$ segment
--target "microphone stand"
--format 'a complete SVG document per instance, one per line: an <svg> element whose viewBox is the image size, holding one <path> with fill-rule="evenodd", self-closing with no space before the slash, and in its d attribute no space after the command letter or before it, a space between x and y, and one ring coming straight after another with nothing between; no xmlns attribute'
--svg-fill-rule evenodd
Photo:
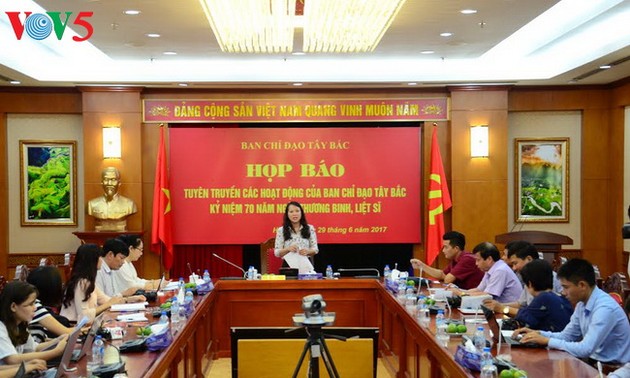
<svg viewBox="0 0 630 378"><path fill-rule="evenodd" d="M220 256L215 253L212 253L213 256L226 263L240 270L243 274L243 277L245 280L247 273L243 268L224 258Z"/></svg>

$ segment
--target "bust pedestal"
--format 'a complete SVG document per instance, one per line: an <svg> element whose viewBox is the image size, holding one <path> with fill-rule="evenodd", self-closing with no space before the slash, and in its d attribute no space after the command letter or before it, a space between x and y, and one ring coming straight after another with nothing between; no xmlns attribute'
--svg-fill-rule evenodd
<svg viewBox="0 0 630 378"><path fill-rule="evenodd" d="M115 231L77 231L72 233L80 239L82 244L92 243L97 245L102 246L104 242L108 239L117 237L121 235L128 234L139 235L143 237L144 231L140 230L141 231L127 231L123 232Z"/></svg>

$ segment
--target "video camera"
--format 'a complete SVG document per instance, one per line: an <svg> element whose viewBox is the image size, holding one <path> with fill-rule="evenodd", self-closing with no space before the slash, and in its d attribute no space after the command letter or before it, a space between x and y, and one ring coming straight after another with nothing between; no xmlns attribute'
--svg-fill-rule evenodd
<svg viewBox="0 0 630 378"><path fill-rule="evenodd" d="M303 297L302 302L302 308L304 312L304 317L302 322L297 322L306 325L329 325L334 323L335 313L325 313L326 304L321 294L314 294Z"/></svg>

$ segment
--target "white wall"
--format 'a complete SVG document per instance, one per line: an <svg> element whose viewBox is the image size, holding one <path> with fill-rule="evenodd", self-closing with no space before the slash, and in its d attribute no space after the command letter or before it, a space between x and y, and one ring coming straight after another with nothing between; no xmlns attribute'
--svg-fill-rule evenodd
<svg viewBox="0 0 630 378"><path fill-rule="evenodd" d="M82 117L78 115L52 115L48 114L26 115L18 115L8 114L7 121L9 204L9 253L63 253L75 251L80 244L79 240L72 232L84 229L83 161ZM78 227L44 226L35 226L22 227L20 213L20 157L19 140L43 140L47 141L62 140L77 140L77 203Z"/></svg>
<svg viewBox="0 0 630 378"><path fill-rule="evenodd" d="M581 127L582 119L581 112L573 111L563 111L561 112L517 112L509 114L508 123L508 156L510 156L508 167L508 227L512 231L541 230L566 235L572 238L575 243L571 246L566 246L563 248L576 249L581 248L581 209L580 205L581 191L580 183L581 179L580 161L581 157ZM514 192L515 188L514 175L514 138L553 138L556 137L569 137L569 223L514 223Z"/></svg>

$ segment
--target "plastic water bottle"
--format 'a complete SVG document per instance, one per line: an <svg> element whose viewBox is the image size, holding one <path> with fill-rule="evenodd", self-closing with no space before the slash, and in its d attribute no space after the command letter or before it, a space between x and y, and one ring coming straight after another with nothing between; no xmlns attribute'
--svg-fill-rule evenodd
<svg viewBox="0 0 630 378"><path fill-rule="evenodd" d="M489 347L484 347L483 351L481 355L481 359L480 366L481 370L480 374L480 378L498 378L498 371L496 366L494 365L492 356Z"/></svg>
<svg viewBox="0 0 630 378"><path fill-rule="evenodd" d="M450 336L447 332L447 327L446 320L444 314L444 310L440 309L437 314L436 317L437 339L440 345L444 347L448 347L449 339L450 341Z"/></svg>
<svg viewBox="0 0 630 378"><path fill-rule="evenodd" d="M95 366L99 366L103 364L104 354L104 343L102 339L101 335L97 335L93 343L92 348L92 362Z"/></svg>
<svg viewBox="0 0 630 378"><path fill-rule="evenodd" d="M477 350L481 353L486 347L486 341L484 332L484 328L480 325L475 332L473 336L473 343Z"/></svg>
<svg viewBox="0 0 630 378"><path fill-rule="evenodd" d="M183 287L185 286L185 282L183 277L179 277L178 286L179 287Z"/></svg>
<svg viewBox="0 0 630 378"><path fill-rule="evenodd" d="M442 327L446 327L445 321L444 310L440 309L439 309L437 313L435 323L436 321L436 328L439 329Z"/></svg>
<svg viewBox="0 0 630 378"><path fill-rule="evenodd" d="M391 277L391 270L389 265L387 264L386 264L383 271L383 274L385 281L389 281Z"/></svg>
<svg viewBox="0 0 630 378"><path fill-rule="evenodd" d="M254 268L253 266L249 266L247 273L247 280L253 280L254 278Z"/></svg>
<svg viewBox="0 0 630 378"><path fill-rule="evenodd" d="M159 324L168 324L169 322L169 318L166 313L166 311L162 311L161 315L159 319Z"/></svg>
<svg viewBox="0 0 630 378"><path fill-rule="evenodd" d="M206 269L203 274L203 280L206 284L207 283L211 281L211 278L208 270Z"/></svg>
<svg viewBox="0 0 630 378"><path fill-rule="evenodd" d="M173 327L176 328L180 320L179 317L179 311L180 305L176 297L174 297L171 303L171 308L170 306L171 314L171 318L170 320ZM160 317L160 321L161 323L161 319Z"/></svg>
<svg viewBox="0 0 630 378"><path fill-rule="evenodd" d="M194 308L194 295L191 289L186 290L184 305L185 305L187 314L191 314Z"/></svg>
<svg viewBox="0 0 630 378"><path fill-rule="evenodd" d="M180 324L182 324L187 321L186 311L186 307L184 302L182 302L178 309L178 316Z"/></svg>
<svg viewBox="0 0 630 378"><path fill-rule="evenodd" d="M331 265L327 265L326 270L326 278L331 279L333 278L333 270Z"/></svg>

